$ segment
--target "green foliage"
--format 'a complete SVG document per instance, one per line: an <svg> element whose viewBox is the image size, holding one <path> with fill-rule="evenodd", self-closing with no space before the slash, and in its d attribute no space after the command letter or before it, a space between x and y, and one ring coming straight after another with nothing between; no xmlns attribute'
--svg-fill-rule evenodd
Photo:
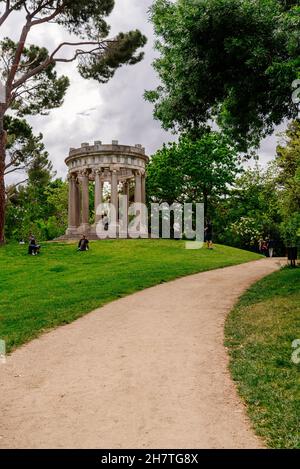
<svg viewBox="0 0 300 469"><path fill-rule="evenodd" d="M60 236L64 233L67 227L68 213L68 184L60 179L50 181L46 170L42 168L38 171L35 171L35 183L30 180L28 184L14 191L10 198L7 209L6 238L12 240L18 240L22 239L27 240L30 233L34 233L37 239L41 240L50 240ZM41 179L36 179L39 174Z"/></svg>
<svg viewBox="0 0 300 469"><path fill-rule="evenodd" d="M151 17L157 38L156 47L159 53L159 58L155 60L154 65L162 84L152 91L145 92L146 99L155 104L154 116L161 121L164 128L184 131L204 127L209 119L216 122L238 142L243 151L251 145L258 145L261 137L272 132L275 126L285 118L292 118L296 116L297 108L291 104L292 81L300 76L300 43L299 36L300 18L298 2L280 2L276 0L176 0L156 0L151 9Z"/></svg>
<svg viewBox="0 0 300 469"><path fill-rule="evenodd" d="M283 187L282 198L282 211L284 215L288 216L296 212L300 212L300 121L295 121L290 123L287 130L284 135L284 142L277 147L277 156L276 160L280 171L279 173L278 182Z"/></svg>
<svg viewBox="0 0 300 469"><path fill-rule="evenodd" d="M295 121L290 123L287 130L284 135L284 142L277 147L277 155L276 162L279 168L278 182L281 186L280 209L283 219L281 226L281 232L287 246L294 246L298 244L300 240L300 121Z"/></svg>
<svg viewBox="0 0 300 469"><path fill-rule="evenodd" d="M79 71L84 78L92 78L97 80L101 83L106 83L111 78L112 78L116 70L124 64L133 65L139 62L143 59L144 54L143 52L135 53L138 48L143 47L146 43L146 37L142 35L139 30L128 32L127 34L121 33L115 38L115 40L109 43L105 51L100 58L95 55L88 56L81 60L79 67Z"/></svg>
<svg viewBox="0 0 300 469"><path fill-rule="evenodd" d="M292 215L288 218L283 221L280 226L282 236L285 242L285 245L289 247L296 247L299 245L300 241L300 212L299 212Z"/></svg>
<svg viewBox="0 0 300 469"><path fill-rule="evenodd" d="M6 228L6 238L11 239L27 239L30 232L34 232L39 239L50 239L63 233L66 225L67 213L67 184L59 180L51 182L53 175L52 166L48 154L45 150L41 134L37 136L33 134L32 129L26 121L6 115L4 121L7 134L7 154L6 175L18 170L23 172L24 178L22 185L14 184L6 188L7 194L6 207L7 211Z"/></svg>
<svg viewBox="0 0 300 469"><path fill-rule="evenodd" d="M4 127L7 133L7 145L5 171L5 175L9 174L17 170L23 169L27 171L31 168L33 169L36 160L40 158L44 160L48 158L48 154L45 149L42 139L42 135L35 136L30 125L25 120L6 115L4 118ZM51 170L50 165L48 170Z"/></svg>
<svg viewBox="0 0 300 469"><path fill-rule="evenodd" d="M186 136L181 138L179 143L173 143L165 146L152 157L147 170L147 183L148 195L154 200L160 202L165 201L169 203L178 202L204 202L207 210L210 198L227 192L228 185L232 184L239 169L239 162L236 149L226 137L217 132L207 132L199 139L195 141Z"/></svg>
<svg viewBox="0 0 300 469"><path fill-rule="evenodd" d="M20 116L40 114L46 115L50 109L56 108L62 105L65 93L69 85L69 79L64 76L58 77L55 67L55 63L51 63L41 69L39 73L29 77L20 90L14 94L11 103L11 108ZM31 45L23 48L18 71L16 75L16 80L20 79L33 71L44 63L50 55L47 48ZM0 69L1 80L5 81L8 77L9 69L13 65L18 44L9 38L4 38L0 43L1 54Z"/></svg>
<svg viewBox="0 0 300 469"><path fill-rule="evenodd" d="M258 243L259 239L262 237L262 233L259 229L257 225L257 220L253 218L247 217L242 217L231 224L230 229L235 233L238 238L240 245L247 246L253 246Z"/></svg>
<svg viewBox="0 0 300 469"><path fill-rule="evenodd" d="M272 163L265 169L257 164L254 168L250 168L244 171L242 175L236 179L229 192L226 198L220 198L215 201L214 210L214 225L218 242L225 242L235 246L252 249L257 247L257 243L253 242L261 237L265 238L270 237L275 240L277 254L281 253L282 249L282 245L280 237L279 226L282 221L282 217L280 213L280 193L277 180L278 176L278 169L275 163ZM244 231L250 223L248 237ZM249 236L251 232L253 236Z"/></svg>
<svg viewBox="0 0 300 469"><path fill-rule="evenodd" d="M68 0L64 2L64 7L61 13L58 17L58 23L62 25L71 33L81 37L87 37L93 40L96 36L102 37L106 37L109 32L109 27L104 19L107 16L112 12L115 2L114 0L90 0L82 2L81 0ZM51 2L47 2L51 4L58 2ZM47 14L47 10L45 8L45 14Z"/></svg>

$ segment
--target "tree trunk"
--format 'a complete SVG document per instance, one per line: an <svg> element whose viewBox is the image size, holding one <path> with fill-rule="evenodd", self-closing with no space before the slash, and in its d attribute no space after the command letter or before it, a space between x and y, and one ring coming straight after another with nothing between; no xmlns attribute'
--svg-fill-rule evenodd
<svg viewBox="0 0 300 469"><path fill-rule="evenodd" d="M205 218L207 217L208 213L208 194L209 196L207 189L204 189L203 192L204 209L204 214Z"/></svg>
<svg viewBox="0 0 300 469"><path fill-rule="evenodd" d="M5 186L4 177L5 167L6 145L6 133L4 129L4 114L0 111L0 246L4 244L5 240L4 234L5 222L5 209L6 203Z"/></svg>

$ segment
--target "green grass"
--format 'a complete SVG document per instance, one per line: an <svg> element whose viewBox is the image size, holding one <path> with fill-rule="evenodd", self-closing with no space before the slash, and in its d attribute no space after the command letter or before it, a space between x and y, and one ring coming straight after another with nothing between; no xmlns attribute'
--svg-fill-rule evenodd
<svg viewBox="0 0 300 469"><path fill-rule="evenodd" d="M92 243L90 252L76 252L76 246L71 244L55 243L43 244L41 256L28 256L26 246L8 245L0 249L0 338L5 340L9 351L37 336L43 331L70 322L96 308L118 298L139 290L185 275L246 262L259 258L256 254L224 246L217 246L212 252L206 249L196 250L187 250L183 241L161 240L107 240Z"/></svg>
<svg viewBox="0 0 300 469"><path fill-rule="evenodd" d="M231 358L230 368L233 378L237 383L240 394L247 404L248 412L257 434L264 438L267 445L272 448L300 448L300 365L294 364L291 358L293 350L292 343L295 339L300 339L300 269L286 268L269 276L252 286L242 297L237 305L228 318L225 330L227 344Z"/></svg>

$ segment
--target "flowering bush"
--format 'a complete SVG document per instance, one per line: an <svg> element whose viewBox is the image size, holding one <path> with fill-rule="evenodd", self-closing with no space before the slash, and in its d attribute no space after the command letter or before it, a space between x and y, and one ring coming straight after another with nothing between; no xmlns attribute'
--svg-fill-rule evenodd
<svg viewBox="0 0 300 469"><path fill-rule="evenodd" d="M234 234L240 238L241 243L247 246L254 246L262 236L262 232L261 227L257 226L257 222L255 219L248 217L241 217L239 220L231 224L231 230Z"/></svg>

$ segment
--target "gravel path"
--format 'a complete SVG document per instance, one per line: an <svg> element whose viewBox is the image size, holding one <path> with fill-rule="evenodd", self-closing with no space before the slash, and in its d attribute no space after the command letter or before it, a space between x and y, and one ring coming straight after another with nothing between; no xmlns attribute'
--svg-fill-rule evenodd
<svg viewBox="0 0 300 469"><path fill-rule="evenodd" d="M184 448L253 448L263 446L253 433L228 372L228 358L223 343L223 329L226 316L241 293L255 281L279 268L279 260L265 259L237 266L196 274L148 289L111 303L74 322L46 334L15 351L0 368L0 448Z"/></svg>

